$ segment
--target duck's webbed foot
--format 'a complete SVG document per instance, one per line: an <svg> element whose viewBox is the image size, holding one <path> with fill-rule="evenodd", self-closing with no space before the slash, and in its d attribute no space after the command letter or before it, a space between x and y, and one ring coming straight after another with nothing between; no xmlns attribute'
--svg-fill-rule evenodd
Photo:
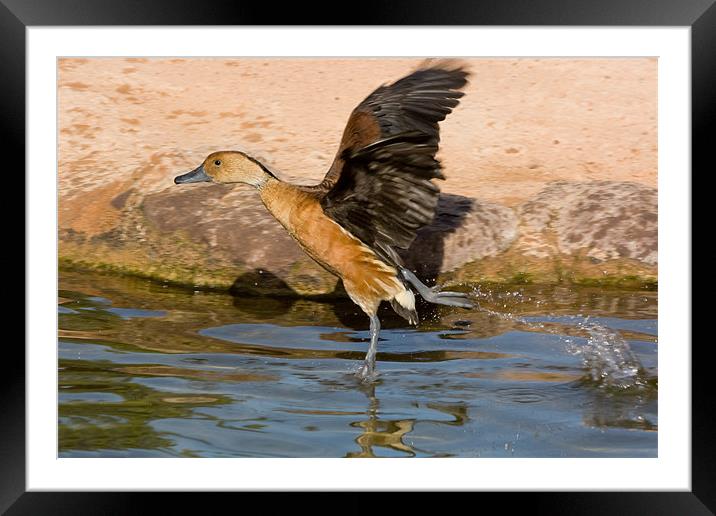
<svg viewBox="0 0 716 516"><path fill-rule="evenodd" d="M423 299L432 303L450 306L454 306L469 309L474 307L473 303L468 298L468 294L459 292L443 291L437 286L430 288L423 283L409 270L402 268L401 272L404 278L414 286Z"/></svg>
<svg viewBox="0 0 716 516"><path fill-rule="evenodd" d="M433 291L432 288L430 294L426 296L422 296L425 300L432 303L450 306L454 306L468 309L475 308L472 302L468 300L468 295L464 293L448 291Z"/></svg>

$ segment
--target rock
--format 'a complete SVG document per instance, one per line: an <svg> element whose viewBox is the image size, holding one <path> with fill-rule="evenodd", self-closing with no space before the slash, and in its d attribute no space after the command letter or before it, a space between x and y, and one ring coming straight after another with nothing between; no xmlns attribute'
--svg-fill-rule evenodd
<svg viewBox="0 0 716 516"><path fill-rule="evenodd" d="M454 270L465 264L487 257L495 256L508 248L517 236L517 217L512 209L495 203L485 202L457 195L442 194L439 201L435 219L431 225L420 230L410 249L401 254L407 266L424 278L434 278L441 273Z"/></svg>
<svg viewBox="0 0 716 516"><path fill-rule="evenodd" d="M401 253L407 266L429 282L473 284L486 281L619 281L626 277L655 281L657 261L657 190L630 182L556 182L552 183L515 210L502 205L451 194L442 194L433 224L420 230L411 248ZM112 198L112 208L120 211L120 225L94 236L71 230L60 232L61 255L67 262L95 268L107 268L195 286L227 288L238 294L307 295L326 294L345 295L337 279L311 260L269 214L253 189L220 185L195 185L181 188L172 187L142 195L131 189Z"/></svg>
<svg viewBox="0 0 716 516"><path fill-rule="evenodd" d="M568 282L591 285L609 285L632 288L654 288L657 281L657 189L630 182L616 181L557 181L548 184L530 199L516 207L513 219L506 215L502 226L494 219L485 221L490 228L501 228L502 239L492 238L497 252L488 252L471 262L464 262L456 268L443 267L440 282L447 285L493 282L542 283ZM476 225L464 233L471 236L485 230L484 226ZM517 221L511 226L511 219Z"/></svg>
<svg viewBox="0 0 716 516"><path fill-rule="evenodd" d="M557 254L569 256L582 254L596 263L616 259L631 259L654 267L657 263L658 223L657 210L657 189L629 182L601 181L572 183L560 181L550 184L531 200L521 205L518 210L522 235L516 246L527 255L542 257L553 256Z"/></svg>
<svg viewBox="0 0 716 516"><path fill-rule="evenodd" d="M335 287L336 279L307 256L285 230L268 212L253 189L246 187L229 187L218 185L200 185L187 188L177 188L147 196L142 205L142 210L147 222L160 232L166 234L184 233L189 240L205 249L205 257L196 266L200 267L208 263L211 269L218 267L235 271L236 278L232 283L232 289L256 293L266 290L275 293L322 293Z"/></svg>

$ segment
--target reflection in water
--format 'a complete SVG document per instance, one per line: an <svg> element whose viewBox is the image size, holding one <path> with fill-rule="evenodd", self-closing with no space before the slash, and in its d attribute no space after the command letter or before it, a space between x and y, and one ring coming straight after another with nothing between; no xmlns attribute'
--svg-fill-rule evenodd
<svg viewBox="0 0 716 516"><path fill-rule="evenodd" d="M251 298L240 292L229 295L180 289L132 278L61 271L58 305L59 331L59 456L312 457L465 457L656 456L657 404L657 372L656 293L520 286L476 292L482 308L472 311L423 311L419 329L405 327L401 320L387 318L378 353L381 376L377 383L364 387L351 373L364 356L368 334L366 320L348 300L322 298Z"/></svg>
<svg viewBox="0 0 716 516"><path fill-rule="evenodd" d="M401 452L406 456L413 457L419 452L430 453L405 442L404 437L413 431L416 419L408 419L388 420L379 418L379 410L380 402L376 395L376 384L364 385L359 383L356 387L365 394L368 400L367 419L349 423L352 427L361 429L360 435L354 440L361 448L361 452L348 452L345 457L366 457L370 458L380 456L375 452L374 447L386 448L394 451ZM430 423L439 425L462 426L468 419L466 406L462 404L449 404L427 403L425 407L447 414L454 419L445 421L430 419L420 419L421 424ZM441 456L449 456L448 453Z"/></svg>
<svg viewBox="0 0 716 516"><path fill-rule="evenodd" d="M59 364L60 375L59 392L59 450L106 450L159 450L171 446L171 440L155 431L151 425L152 421L162 418L190 418L192 409L199 406L216 405L230 402L225 396L198 396L192 393L186 393L182 395L164 393L130 381L124 376L107 369L98 369L97 364L88 361L60 359ZM109 403L96 395L102 392L110 392L119 398ZM62 402L68 395L72 401Z"/></svg>
<svg viewBox="0 0 716 516"><path fill-rule="evenodd" d="M116 370L126 374L140 376L179 377L215 381L242 381L246 382L251 381L268 381L277 380L276 376L242 373L233 372L233 368L226 368L230 371L204 370L199 370L157 365L149 366L136 366L117 368Z"/></svg>
<svg viewBox="0 0 716 516"><path fill-rule="evenodd" d="M383 447L404 453L413 458L416 454L412 448L403 442L403 436L412 431L415 421L414 419L398 420L378 420L379 401L375 395L375 383L368 386L362 386L361 390L365 393L369 403L366 414L368 419L349 423L352 427L361 429L361 434L354 440L361 448L361 452L348 452L345 457L376 457L373 447Z"/></svg>

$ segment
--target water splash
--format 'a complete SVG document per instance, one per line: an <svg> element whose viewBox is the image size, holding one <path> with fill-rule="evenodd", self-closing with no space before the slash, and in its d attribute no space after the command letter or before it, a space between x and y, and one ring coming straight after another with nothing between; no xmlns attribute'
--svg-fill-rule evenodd
<svg viewBox="0 0 716 516"><path fill-rule="evenodd" d="M583 367L587 373L586 379L601 388L623 390L646 387L649 382L649 375L624 338L616 331L590 321L590 317L580 315L566 316L574 321L573 326L578 334L583 333L587 343L577 344L571 336L561 334L565 327L550 327L541 322L530 321L509 311L492 310L478 305L478 311L515 323L516 328L524 330L558 335L566 345L567 352L582 358ZM501 298L510 300L514 305L534 300L519 291L497 293ZM482 292L479 287L472 292L474 298L488 299L494 302L495 296L492 291ZM508 309L509 303L503 303L501 308ZM539 305L541 301L537 300L535 304Z"/></svg>
<svg viewBox="0 0 716 516"><path fill-rule="evenodd" d="M597 324L586 323L579 325L590 335L584 345L578 346L573 343L569 344L568 351L582 357L584 368L588 371L590 380L600 386L607 388L613 388L622 390L645 386L647 382L644 368L639 360L632 351L627 341L616 332Z"/></svg>

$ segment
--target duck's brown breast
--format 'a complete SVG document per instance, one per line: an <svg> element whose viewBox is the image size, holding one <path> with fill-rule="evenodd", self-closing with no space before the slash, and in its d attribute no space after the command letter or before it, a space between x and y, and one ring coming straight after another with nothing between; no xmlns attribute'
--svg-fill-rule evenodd
<svg viewBox="0 0 716 516"><path fill-rule="evenodd" d="M390 299L404 288L396 278L397 272L395 268L380 260L372 250L330 218L323 212L318 198L287 183L273 182L266 185L261 191L262 200L268 209L313 259L329 271L343 279L347 289L361 290L361 297L378 297L382 299Z"/></svg>

